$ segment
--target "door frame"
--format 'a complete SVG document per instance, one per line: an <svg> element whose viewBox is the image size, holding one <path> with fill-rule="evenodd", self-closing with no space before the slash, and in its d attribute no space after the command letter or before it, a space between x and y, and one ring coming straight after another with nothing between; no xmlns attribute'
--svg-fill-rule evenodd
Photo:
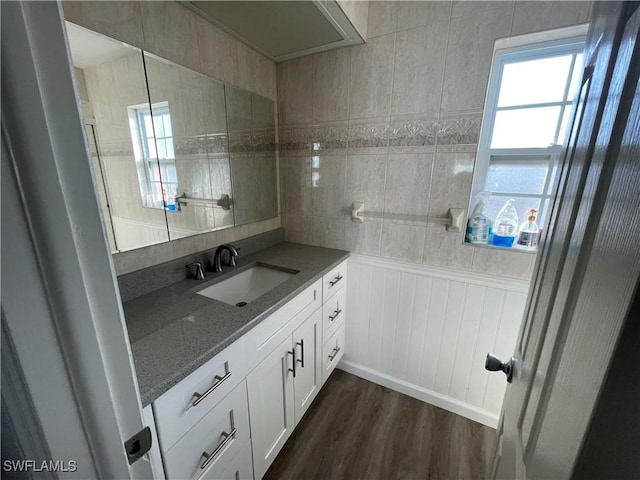
<svg viewBox="0 0 640 480"><path fill-rule="evenodd" d="M2 261L2 309L24 379L53 461L77 461L77 471L60 474L65 478L113 478L152 477L149 462L128 463L123 442L143 428L142 409L114 267L106 238L75 88L61 4L57 2L2 2Z"/></svg>

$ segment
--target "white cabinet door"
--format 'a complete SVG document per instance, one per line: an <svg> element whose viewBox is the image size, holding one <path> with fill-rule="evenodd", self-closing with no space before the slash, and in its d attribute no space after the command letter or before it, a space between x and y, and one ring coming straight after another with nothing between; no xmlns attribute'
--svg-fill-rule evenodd
<svg viewBox="0 0 640 480"><path fill-rule="evenodd" d="M295 352L296 366L296 375L294 381L295 411L295 423L297 424L300 420L317 394L322 385L321 355L322 321L322 309L317 309L292 335Z"/></svg>
<svg viewBox="0 0 640 480"><path fill-rule="evenodd" d="M294 356L291 337L288 337L248 375L247 382L255 478L262 478L269 466L275 458L295 427L294 410L294 381L292 372Z"/></svg>

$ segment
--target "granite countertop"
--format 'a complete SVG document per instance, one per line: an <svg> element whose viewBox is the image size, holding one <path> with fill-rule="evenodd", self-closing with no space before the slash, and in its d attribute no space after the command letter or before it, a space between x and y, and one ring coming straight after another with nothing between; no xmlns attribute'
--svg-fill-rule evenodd
<svg viewBox="0 0 640 480"><path fill-rule="evenodd" d="M200 366L217 354L348 257L349 253L345 251L288 243L281 243L246 256L237 258L238 266L232 269L228 267L221 273L208 272L205 280L188 279L137 298L123 304L143 406L148 405ZM251 267L259 263L300 271L296 275L243 307L238 307L205 297L195 292Z"/></svg>

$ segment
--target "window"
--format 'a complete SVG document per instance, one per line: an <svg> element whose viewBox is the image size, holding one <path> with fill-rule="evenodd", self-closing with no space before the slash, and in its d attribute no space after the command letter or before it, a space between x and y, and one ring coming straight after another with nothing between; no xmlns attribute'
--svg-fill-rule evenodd
<svg viewBox="0 0 640 480"><path fill-rule="evenodd" d="M143 204L145 206L155 208L166 208L165 199L174 199L177 193L177 178L170 111L167 101L151 105L145 105L129 107L129 115L132 125L132 135L136 149L136 155L138 166L138 173Z"/></svg>
<svg viewBox="0 0 640 480"><path fill-rule="evenodd" d="M494 220L508 199L514 198L520 223L524 223L531 208L538 210L537 223L543 226L551 203L560 154L572 113L572 101L579 85L582 68L585 27L573 27L565 30L501 40L496 43L480 137L470 212L475 205L475 198L480 191L492 194L485 204L484 214ZM549 41L550 35L557 38Z"/></svg>

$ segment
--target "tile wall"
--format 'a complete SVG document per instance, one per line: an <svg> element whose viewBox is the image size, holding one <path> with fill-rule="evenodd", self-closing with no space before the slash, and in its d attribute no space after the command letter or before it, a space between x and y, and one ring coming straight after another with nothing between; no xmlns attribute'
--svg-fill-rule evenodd
<svg viewBox="0 0 640 480"><path fill-rule="evenodd" d="M449 233L442 227L415 222L385 220L360 224L350 221L351 202L364 201L368 211L445 217L448 208L467 208L486 87L494 44L497 38L588 22L590 2L437 1L433 2L369 2L367 44L291 60L277 66L280 153L281 217L287 241L347 249L354 252L431 265L525 279L530 277L534 255L463 245L462 233Z"/></svg>

